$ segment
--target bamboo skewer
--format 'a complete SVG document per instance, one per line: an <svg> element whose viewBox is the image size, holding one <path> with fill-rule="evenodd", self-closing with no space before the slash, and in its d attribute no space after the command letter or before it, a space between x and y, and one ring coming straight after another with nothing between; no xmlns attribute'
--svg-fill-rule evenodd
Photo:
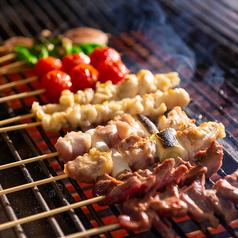
<svg viewBox="0 0 238 238"><path fill-rule="evenodd" d="M59 155L58 151L53 153L47 154L38 156L23 160L10 163L6 164L0 166L0 170L2 170L18 166L24 164L26 164L34 162L41 160L42 160L54 157Z"/></svg>
<svg viewBox="0 0 238 238"><path fill-rule="evenodd" d="M42 94L45 92L45 89L40 89L36 90L27 92L19 93L21 94L16 94L0 98L0 103L9 102L7 101L15 100L23 98L37 95Z"/></svg>
<svg viewBox="0 0 238 238"><path fill-rule="evenodd" d="M109 231L115 230L121 228L119 223L113 223L115 224L105 225L101 227L98 227L87 230L82 232L78 232L70 235L64 236L64 238L80 238L88 236L94 236L92 235L102 234Z"/></svg>
<svg viewBox="0 0 238 238"><path fill-rule="evenodd" d="M24 84L30 83L38 80L38 77L36 76L35 76L25 79L12 82L1 85L0 86L0 90L4 90L5 89L10 88Z"/></svg>
<svg viewBox="0 0 238 238"><path fill-rule="evenodd" d="M29 113L29 114L18 116L10 118L0 121L0 126L8 124L19 121L30 118L35 116L35 113Z"/></svg>
<svg viewBox="0 0 238 238"><path fill-rule="evenodd" d="M11 60L16 58L16 54L14 53L10 53L1 57L0 58L0 63L7 62L5 61Z"/></svg>
<svg viewBox="0 0 238 238"><path fill-rule="evenodd" d="M6 127L0 128L0 133L11 131L16 130L24 129L32 127L34 127L42 125L42 122L41 121L37 121L39 122L27 123L18 125Z"/></svg>
<svg viewBox="0 0 238 238"><path fill-rule="evenodd" d="M26 65L26 61L24 60L22 61L17 61L13 63L7 65L0 68L0 74L6 74L10 72L8 71L12 72L13 69L14 71L14 69L19 67L19 66L23 67L22 66Z"/></svg>
<svg viewBox="0 0 238 238"><path fill-rule="evenodd" d="M98 196L100 197L96 197L85 200L79 201L79 202L68 205L47 211L43 212L33 215L23 218L19 219L15 221L11 221L0 225L0 230L2 230L10 228L15 226L18 225L26 223L40 219L55 215L60 213L65 212L71 209L75 209L84 206L89 205L93 203L96 203L103 200L106 197L104 196ZM112 228L115 227L117 227L113 229L119 228L118 225L116 226L112 226ZM85 237L85 232L84 235L83 237Z"/></svg>
<svg viewBox="0 0 238 238"><path fill-rule="evenodd" d="M3 45L1 46L0 47L0 52L5 52L6 51L6 47Z"/></svg>
<svg viewBox="0 0 238 238"><path fill-rule="evenodd" d="M44 179L30 183L25 184L13 187L6 189L0 191L0 195L7 194L19 191L36 186L42 185L48 183L59 180L64 179L69 177L69 175L68 174L65 174L57 176Z"/></svg>

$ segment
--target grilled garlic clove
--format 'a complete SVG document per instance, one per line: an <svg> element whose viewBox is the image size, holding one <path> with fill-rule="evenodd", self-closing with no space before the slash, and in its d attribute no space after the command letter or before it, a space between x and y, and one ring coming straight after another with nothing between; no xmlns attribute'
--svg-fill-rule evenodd
<svg viewBox="0 0 238 238"><path fill-rule="evenodd" d="M154 133L150 138L151 140L155 140L157 144L158 151L158 155L160 162L162 162L167 159L172 158L177 159L177 157L181 157L183 160L187 160L188 154L187 156L187 152L181 145L178 141L176 137L176 133L175 129L171 128L167 128L157 133Z"/></svg>

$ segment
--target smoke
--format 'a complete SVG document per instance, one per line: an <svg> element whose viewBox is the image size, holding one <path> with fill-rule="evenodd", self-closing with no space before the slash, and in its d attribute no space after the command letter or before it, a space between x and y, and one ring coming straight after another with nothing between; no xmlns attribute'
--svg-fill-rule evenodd
<svg viewBox="0 0 238 238"><path fill-rule="evenodd" d="M115 29L120 32L139 32L141 37L139 41L143 43L154 52L151 52L158 57L163 62L166 67L178 72L186 77L191 77L196 67L195 53L190 49L175 32L172 27L168 22L166 14L159 5L158 1L130 0L117 1L113 0L114 1L106 1L109 10L106 14L108 19L115 24ZM160 70L159 64L157 69Z"/></svg>

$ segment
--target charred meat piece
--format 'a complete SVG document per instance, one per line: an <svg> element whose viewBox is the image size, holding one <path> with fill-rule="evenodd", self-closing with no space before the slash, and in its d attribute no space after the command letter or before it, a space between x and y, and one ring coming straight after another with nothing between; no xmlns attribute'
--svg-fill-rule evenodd
<svg viewBox="0 0 238 238"><path fill-rule="evenodd" d="M208 221L213 228L217 228L219 224L219 220L215 217L214 213L214 209L210 206L210 202L206 198L205 193L205 189L203 184L204 183L199 181L195 181L188 187L182 190L180 196L183 201L188 205L188 214L190 217L198 222L203 222Z"/></svg>
<svg viewBox="0 0 238 238"><path fill-rule="evenodd" d="M188 215L194 220L200 223L205 222L209 222L212 227L217 228L219 221L216 215L223 217L228 225L237 215L237 210L233 204L237 204L237 181L238 170L231 175L226 176L224 179L220 179L211 189L205 189L204 185L205 181L205 175L194 181L191 185L180 188L175 183L169 183L165 186L165 190L157 194L156 191L153 187L146 193L145 197L140 200L137 198L131 198L123 204L122 214L118 218L120 223L124 228L132 230L148 229L154 226L162 225L162 230L165 234L166 237L172 234L164 228L169 228L169 226L163 226L167 223L165 218L170 217L181 217ZM163 220L158 219L163 217ZM226 190L225 186L228 186ZM228 192L226 197L226 192ZM162 221L166 223L161 223Z"/></svg>
<svg viewBox="0 0 238 238"><path fill-rule="evenodd" d="M228 200L232 202L236 205L238 204L238 188L233 186L225 179L220 179L220 180L216 182L216 184L212 187L217 190L217 195L221 196Z"/></svg>
<svg viewBox="0 0 238 238"><path fill-rule="evenodd" d="M147 169L145 170L139 170L133 173L129 172L121 175L116 179L108 175L104 175L102 180L100 177L93 187L93 196L99 196L104 195L107 197L98 205L109 205L117 203L122 203L129 199L133 197L140 198L144 196L148 191L153 190L163 192L168 184L175 183L179 184L184 175L188 172L188 170L185 165L181 165L174 170L174 159L168 159L161 164L157 163L152 172ZM193 176L194 179L198 179L200 176L200 172L199 170L197 176ZM125 193L124 188L127 188ZM132 187L131 182L133 185Z"/></svg>
<svg viewBox="0 0 238 238"><path fill-rule="evenodd" d="M167 217L165 218L172 217L183 217L187 215L188 209L188 207L186 203L180 199L179 189L177 185L172 183L171 183L166 186L166 187L165 191L161 193L157 194L153 197L151 197L150 201L149 208L153 209L158 214L162 217Z"/></svg>
<svg viewBox="0 0 238 238"><path fill-rule="evenodd" d="M123 209L122 213L124 213L118 217L119 222L122 228L129 230L143 230L151 228L152 226L163 232L165 237L170 238L175 237L173 233L171 231L171 227L172 227L170 223L166 218L160 217L156 211L148 207L149 203L150 205L151 194L152 193L148 193L141 201L139 201L135 198L130 199L126 201L123 205Z"/></svg>
<svg viewBox="0 0 238 238"><path fill-rule="evenodd" d="M229 200L218 194L217 195L217 191L214 189L208 189L205 191L205 195L209 202L211 206L215 213L216 214L224 218L227 224L229 224L232 220L236 218L237 214L237 211L234 204Z"/></svg>
<svg viewBox="0 0 238 238"><path fill-rule="evenodd" d="M191 160L188 161L193 165L195 165L200 166L200 165L204 166L209 169L208 170L206 174L206 176L207 178L212 176L214 173L218 171L222 164L223 154L223 150L222 146L219 145L217 141L212 141L207 149L203 151L199 151Z"/></svg>
<svg viewBox="0 0 238 238"><path fill-rule="evenodd" d="M103 176L99 178L99 180L96 184L96 186L94 185L92 190L93 196L97 196L106 195L106 198L102 201L98 203L101 206L110 205L119 203L123 203L124 201L128 200L131 195L132 194L136 192L141 186L141 181L135 176L130 176L126 182L123 182L119 180L114 178L107 174L104 174Z"/></svg>

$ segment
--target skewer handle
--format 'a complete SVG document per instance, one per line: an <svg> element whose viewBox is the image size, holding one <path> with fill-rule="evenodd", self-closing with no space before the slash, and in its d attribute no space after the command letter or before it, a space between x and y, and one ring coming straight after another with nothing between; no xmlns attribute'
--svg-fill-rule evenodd
<svg viewBox="0 0 238 238"><path fill-rule="evenodd" d="M13 100L15 100L23 98L37 95L42 94L45 92L45 89L41 89L37 90L28 92L24 92L19 94L16 94L0 98L0 103L7 102Z"/></svg>
<svg viewBox="0 0 238 238"><path fill-rule="evenodd" d="M17 221L11 221L0 225L0 230L4 230L15 226L40 219L58 214L64 212L66 212L71 209L75 209L84 206L94 203L96 203L104 199L106 197L104 196L99 196L101 197L96 197L89 199L77 202L70 205L68 205L50 210L51 211L47 211L30 216L16 220ZM83 237L85 237L85 232L84 235Z"/></svg>
<svg viewBox="0 0 238 238"><path fill-rule="evenodd" d="M59 180L64 179L69 177L69 175L68 174L65 174L61 175L45 179L44 179L30 183L25 184L14 187L13 187L6 189L0 191L0 195L7 194L14 192L15 192L29 188L36 186L42 185L46 183L48 183Z"/></svg>
<svg viewBox="0 0 238 238"><path fill-rule="evenodd" d="M39 77L36 76L32 77L25 79L9 83L8 83L1 85L0 86L0 90L1 90L5 89L10 88L24 84L30 83L38 80L38 78Z"/></svg>
<svg viewBox="0 0 238 238"><path fill-rule="evenodd" d="M5 61L11 60L15 58L16 58L16 54L14 53L10 53L1 57L0 58L0 63L7 62Z"/></svg>
<svg viewBox="0 0 238 238"><path fill-rule="evenodd" d="M34 117L35 115L35 113L29 113L29 114L18 116L10 118L0 121L0 126L8 124L22 120Z"/></svg>
<svg viewBox="0 0 238 238"><path fill-rule="evenodd" d="M0 47L0 52L5 52L6 51L6 47L3 45L1 46Z"/></svg>
<svg viewBox="0 0 238 238"><path fill-rule="evenodd" d="M20 67L18 66L24 67L22 66L26 65L26 61L24 60L22 61L17 61L13 63L7 65L0 68L0 74L5 74L13 71L15 69Z"/></svg>
<svg viewBox="0 0 238 238"><path fill-rule="evenodd" d="M31 158L23 160L10 163L6 164L0 166L0 170L2 170L18 166L23 164L27 164L33 162L37 162L35 161L51 158L57 156L58 156L58 152L54 152L54 153L47 154L38 156Z"/></svg>
<svg viewBox="0 0 238 238"><path fill-rule="evenodd" d="M41 121L37 121L39 122L27 123L14 126L4 127L0 128L0 133L11 131L17 130L24 129L36 126L40 126L42 123Z"/></svg>
<svg viewBox="0 0 238 238"><path fill-rule="evenodd" d="M101 227L98 227L87 230L83 232L80 232L65 236L63 237L66 238L81 238L85 237L90 236L101 234L121 228L119 223L115 223L113 224L105 225Z"/></svg>

